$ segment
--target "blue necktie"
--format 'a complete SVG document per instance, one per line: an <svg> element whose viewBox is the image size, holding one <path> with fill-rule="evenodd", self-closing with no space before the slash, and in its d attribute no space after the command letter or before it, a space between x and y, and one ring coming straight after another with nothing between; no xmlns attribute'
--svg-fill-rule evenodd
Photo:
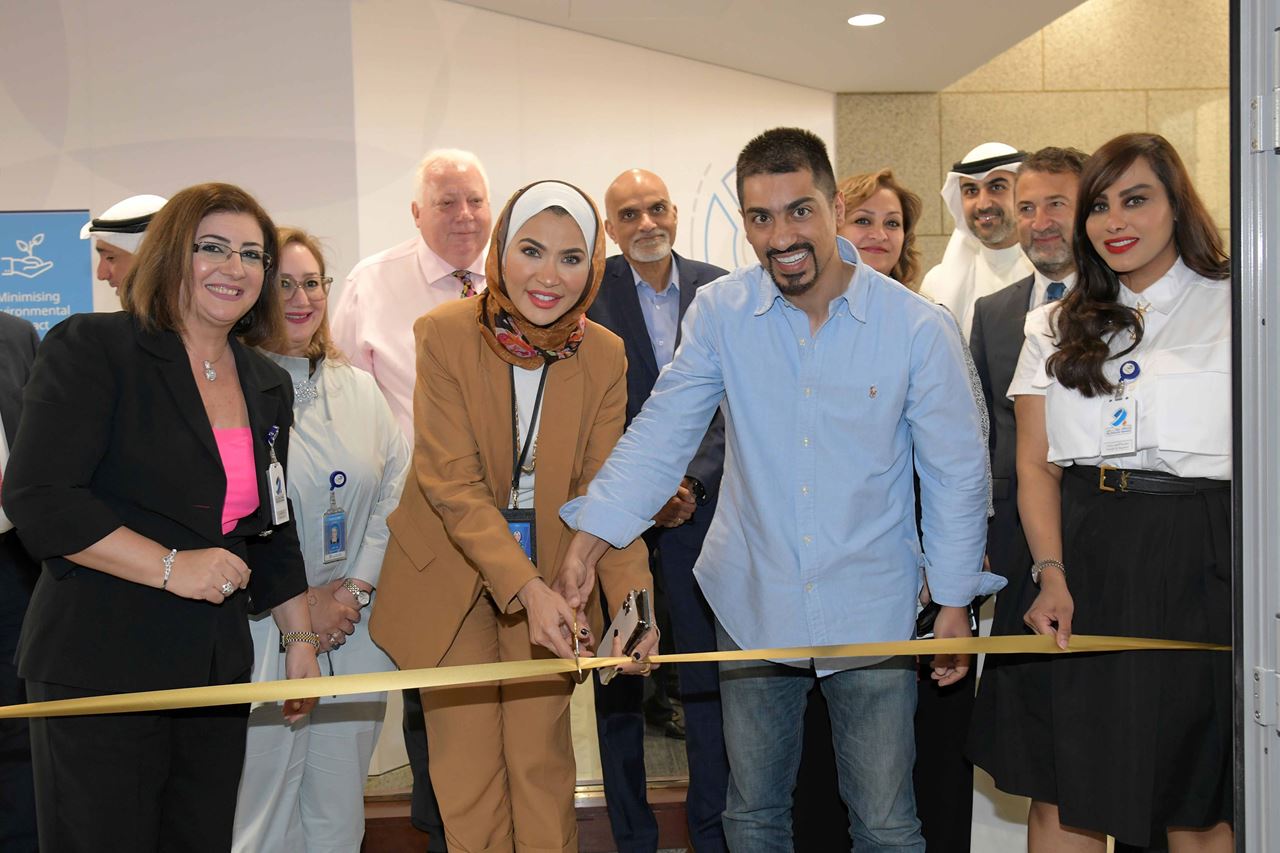
<svg viewBox="0 0 1280 853"><path fill-rule="evenodd" d="M1045 303L1051 303L1061 299L1065 292L1065 284L1062 282L1050 282L1047 288Z"/></svg>

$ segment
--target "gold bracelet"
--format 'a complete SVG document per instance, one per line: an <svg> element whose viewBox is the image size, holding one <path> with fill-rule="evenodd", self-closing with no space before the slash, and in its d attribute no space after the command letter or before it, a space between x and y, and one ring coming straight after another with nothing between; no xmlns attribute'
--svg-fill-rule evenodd
<svg viewBox="0 0 1280 853"><path fill-rule="evenodd" d="M318 634L308 631L294 631L281 634L280 642L280 650L285 651L288 645L299 642L310 644L318 651L320 647L320 639Z"/></svg>

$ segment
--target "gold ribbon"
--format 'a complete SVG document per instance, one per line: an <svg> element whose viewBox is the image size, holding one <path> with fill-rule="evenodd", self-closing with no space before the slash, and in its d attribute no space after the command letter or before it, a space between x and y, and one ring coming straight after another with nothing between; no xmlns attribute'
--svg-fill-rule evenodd
<svg viewBox="0 0 1280 853"><path fill-rule="evenodd" d="M435 688L577 672L580 664L583 671L631 662L631 658L589 657L579 661L555 658L362 674L114 694L0 707L0 718L45 717L167 710L237 704L263 703L323 696L335 696L409 689ZM938 639L655 655L646 659L654 664L754 660L788 661L793 660L945 654L1056 654L1142 650L1178 650L1229 651L1231 646L1177 641L1086 635L1072 635L1066 651L1058 648L1052 635Z"/></svg>

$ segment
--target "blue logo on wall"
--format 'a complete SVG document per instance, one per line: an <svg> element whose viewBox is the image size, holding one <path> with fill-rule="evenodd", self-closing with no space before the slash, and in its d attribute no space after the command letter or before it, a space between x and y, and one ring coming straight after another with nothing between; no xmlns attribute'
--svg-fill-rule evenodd
<svg viewBox="0 0 1280 853"><path fill-rule="evenodd" d="M86 256L88 244L79 237L80 228L90 219L88 210L72 211L0 211L0 310L28 320L34 324L41 337L54 325L72 314L92 311L92 279L89 260Z"/></svg>
<svg viewBox="0 0 1280 853"><path fill-rule="evenodd" d="M1118 408L1113 414L1112 427L1119 427L1123 425L1127 419L1127 408Z"/></svg>

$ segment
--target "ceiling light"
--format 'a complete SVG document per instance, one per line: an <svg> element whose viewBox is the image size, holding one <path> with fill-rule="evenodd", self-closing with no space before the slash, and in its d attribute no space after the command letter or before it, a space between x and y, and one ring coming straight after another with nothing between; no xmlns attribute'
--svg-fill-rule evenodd
<svg viewBox="0 0 1280 853"><path fill-rule="evenodd" d="M885 21L885 16L874 13L865 13L853 16L848 19L848 24L857 27L867 27L879 25Z"/></svg>

